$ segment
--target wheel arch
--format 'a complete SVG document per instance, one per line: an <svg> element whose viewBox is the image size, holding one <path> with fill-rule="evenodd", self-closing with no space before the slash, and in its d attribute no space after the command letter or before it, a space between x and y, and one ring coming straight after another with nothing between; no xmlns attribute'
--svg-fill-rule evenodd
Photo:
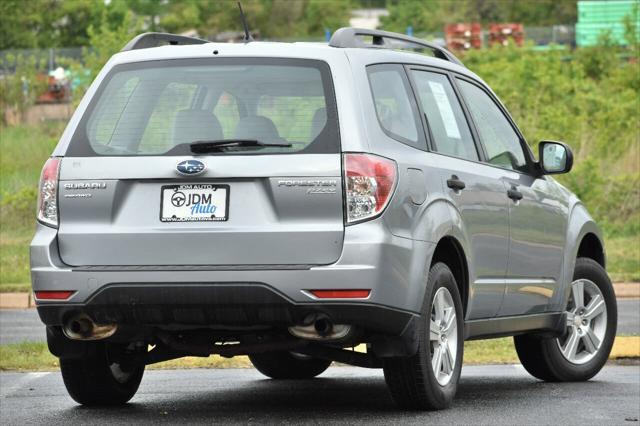
<svg viewBox="0 0 640 426"><path fill-rule="evenodd" d="M599 263L604 268L606 268L606 259L604 250L604 246L602 242L594 232L587 231L582 238L578 247L576 258L583 257L589 258Z"/></svg>
<svg viewBox="0 0 640 426"><path fill-rule="evenodd" d="M462 245L456 238L450 235L446 235L440 239L436 245L430 264L430 267L439 262L445 263L451 270L456 280L457 286L460 292L463 307L463 311L466 316L469 294L469 269L466 256Z"/></svg>
<svg viewBox="0 0 640 426"><path fill-rule="evenodd" d="M471 295L471 286L473 271L470 254L470 247L464 223L459 212L449 200L440 198L433 201L421 212L421 220L416 221L420 224L412 231L412 238L431 242L434 246L430 259L427 257L418 261L423 262L427 273L436 262L441 261L449 266L453 273L460 292L461 299L465 316L468 308Z"/></svg>
<svg viewBox="0 0 640 426"><path fill-rule="evenodd" d="M576 202L571 211L568 221L563 267L562 281L558 293L558 297L555 298L552 309L559 311L564 308L568 299L575 268L576 261L578 257L587 257L592 259L604 267L606 266L606 251L602 232L588 212L585 206L580 202Z"/></svg>

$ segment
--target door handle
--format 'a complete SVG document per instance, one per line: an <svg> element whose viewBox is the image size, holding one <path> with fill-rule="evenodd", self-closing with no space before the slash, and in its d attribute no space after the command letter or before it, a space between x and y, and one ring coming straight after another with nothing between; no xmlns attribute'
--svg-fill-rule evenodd
<svg viewBox="0 0 640 426"><path fill-rule="evenodd" d="M459 191L464 189L466 186L464 182L465 181L460 180L457 175L452 175L450 179L447 180L447 186L452 189Z"/></svg>
<svg viewBox="0 0 640 426"><path fill-rule="evenodd" d="M522 192L518 191L516 187L514 186L506 192L509 198L515 201L518 201L522 199L524 197L523 196Z"/></svg>

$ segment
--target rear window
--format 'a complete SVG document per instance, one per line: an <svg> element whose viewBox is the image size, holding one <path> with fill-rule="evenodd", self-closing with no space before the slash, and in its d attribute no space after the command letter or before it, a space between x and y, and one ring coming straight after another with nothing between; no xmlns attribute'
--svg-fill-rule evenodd
<svg viewBox="0 0 640 426"><path fill-rule="evenodd" d="M233 149L211 154L328 153L339 152L337 114L328 64L320 61L285 59L216 58L206 59L155 61L115 66L105 78L90 103L71 141L67 156L89 156L182 155L191 153L189 144L197 141L254 140L268 144L291 144L291 147L271 147L259 149Z"/></svg>

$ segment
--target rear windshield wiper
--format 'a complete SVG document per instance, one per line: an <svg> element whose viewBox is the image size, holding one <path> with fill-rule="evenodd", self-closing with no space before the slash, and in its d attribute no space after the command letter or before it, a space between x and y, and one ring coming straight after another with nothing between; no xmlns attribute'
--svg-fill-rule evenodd
<svg viewBox="0 0 640 426"><path fill-rule="evenodd" d="M191 153L203 153L221 151L231 148L243 148L258 149L276 147L280 147L284 148L291 147L292 143L266 143L255 140L234 140L231 139L227 140L206 140L196 141L190 144Z"/></svg>

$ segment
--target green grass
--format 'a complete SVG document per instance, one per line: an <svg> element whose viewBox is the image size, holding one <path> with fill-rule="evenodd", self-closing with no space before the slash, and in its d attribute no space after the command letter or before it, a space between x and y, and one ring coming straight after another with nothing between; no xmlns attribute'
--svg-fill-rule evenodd
<svg viewBox="0 0 640 426"><path fill-rule="evenodd" d="M29 289L30 283L28 246L32 236L35 224L36 194L41 168L55 146L64 128L64 122L50 122L34 126L0 127L0 287L0 291L25 291Z"/></svg>
<svg viewBox="0 0 640 426"><path fill-rule="evenodd" d="M608 262L607 268L613 281L620 282L636 282L640 281L640 242L637 236L623 237L611 238L606 241L607 260Z"/></svg>
<svg viewBox="0 0 640 426"><path fill-rule="evenodd" d="M46 343L26 342L21 343L0 345L0 371L50 371L59 369L59 363L58 358L52 355L49 351ZM205 368L247 368L251 366L250 362L246 356L240 356L229 359L216 356L211 356L207 358L199 357L187 357L150 365L146 368L155 369Z"/></svg>
<svg viewBox="0 0 640 426"><path fill-rule="evenodd" d="M41 168L55 146L64 128L64 123L54 122L30 126L0 127L0 194L0 291L28 291L30 287L30 280L28 254L28 247L35 225L35 208L36 190ZM640 237L632 230L638 228L630 226L630 232L619 232L606 241L610 274L615 281L640 281Z"/></svg>
<svg viewBox="0 0 640 426"><path fill-rule="evenodd" d="M514 363L519 362L517 357L512 338L499 338L501 339L481 340L471 341L465 342L464 349L464 360L465 364L509 363Z"/></svg>
<svg viewBox="0 0 640 426"><path fill-rule="evenodd" d="M0 233L0 292L10 292L29 291L30 287L29 264L29 256L28 247L32 234L32 229L22 229L15 231L11 230L7 231L3 229Z"/></svg>
<svg viewBox="0 0 640 426"><path fill-rule="evenodd" d="M49 351L46 343L34 342L24 342L22 343L0 345L0 371L49 371L59 369L59 363L58 358L52 355ZM238 356L230 359L217 356L211 356L206 358L202 357L187 357L150 365L148 368L153 369L207 368L246 368L251 367L249 359L245 356Z"/></svg>
<svg viewBox="0 0 640 426"><path fill-rule="evenodd" d="M58 359L50 354L45 343L27 343L0 345L0 371L46 371L57 370L59 366ZM514 347L512 338L501 338L497 339L465 342L464 362L468 365L479 364L510 364L519 362ZM207 358L197 357L187 357L151 365L147 368L158 369L205 368L250 368L251 364L246 356L240 356L229 359L216 356L211 356ZM640 336L617 336L610 359L635 358L640 357Z"/></svg>
<svg viewBox="0 0 640 426"><path fill-rule="evenodd" d="M24 342L23 343L0 345L0 371L20 371L57 370L59 366L58 358L52 355L49 351L46 343Z"/></svg>
<svg viewBox="0 0 640 426"><path fill-rule="evenodd" d="M57 370L59 366L58 359L50 354L45 343L30 343L23 343L0 345L0 370L12 370L27 371L40 370L44 371L51 370ZM465 342L465 364L504 363L513 363L518 361L511 338L503 338L494 340ZM217 356L211 356L207 358L195 357L188 357L151 365L149 368L157 369L180 368L243 368L252 367L246 356L240 356L228 359Z"/></svg>
<svg viewBox="0 0 640 426"><path fill-rule="evenodd" d="M51 153L63 131L65 123L57 122L46 122L40 125L30 126L16 126L8 127L0 125L0 147L2 154L0 158L0 196L0 200L4 199L6 195L13 193L25 187L35 187L38 181L41 168Z"/></svg>

